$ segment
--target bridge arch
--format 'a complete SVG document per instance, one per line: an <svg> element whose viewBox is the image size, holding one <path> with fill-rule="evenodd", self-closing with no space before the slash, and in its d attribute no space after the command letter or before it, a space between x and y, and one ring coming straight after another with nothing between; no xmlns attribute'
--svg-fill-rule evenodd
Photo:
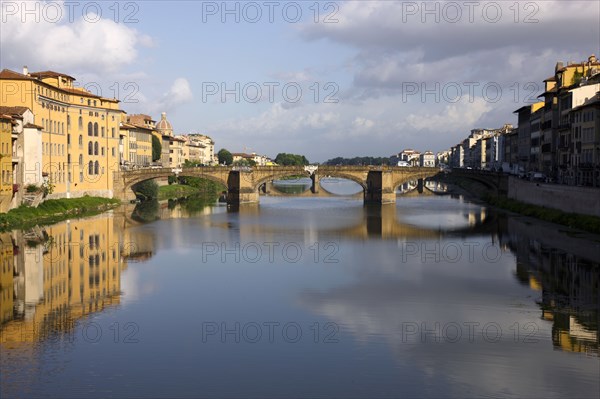
<svg viewBox="0 0 600 399"><path fill-rule="evenodd" d="M203 178L217 183L227 189L227 177L229 173L229 169L223 170L219 169L207 171L205 168L183 168L175 171L173 168L160 168L156 169L144 169L129 171L122 174L123 196L127 199L135 199L135 194L132 187L144 181L165 178L178 175L179 176Z"/></svg>
<svg viewBox="0 0 600 399"><path fill-rule="evenodd" d="M253 183L255 191L259 189L262 185L271 181L293 176L299 176L301 175L310 179L311 175L309 172L305 171L303 167L298 167L296 168L287 168L279 170L275 169L269 169L268 173L264 174L255 179Z"/></svg>
<svg viewBox="0 0 600 399"><path fill-rule="evenodd" d="M367 188L367 184L366 173L364 178L350 173L345 173L345 172L333 169L334 170L327 170L323 173L319 173L319 185L320 183L320 179L327 178L339 178L349 180L354 182L361 186L364 192ZM325 190L322 186L319 186Z"/></svg>

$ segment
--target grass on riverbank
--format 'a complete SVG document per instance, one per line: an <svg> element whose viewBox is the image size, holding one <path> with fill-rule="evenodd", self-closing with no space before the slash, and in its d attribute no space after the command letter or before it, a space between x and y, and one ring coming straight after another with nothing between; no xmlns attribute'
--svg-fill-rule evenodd
<svg viewBox="0 0 600 399"><path fill-rule="evenodd" d="M54 223L74 217L82 217L97 214L121 204L118 199L85 196L80 198L46 200L36 208L23 205L6 213L0 214L0 231L5 231L15 229L22 229L32 227L36 225L46 225Z"/></svg>
<svg viewBox="0 0 600 399"><path fill-rule="evenodd" d="M559 224L597 234L600 234L600 217L572 213L568 213L558 210L524 203L508 198L501 198L489 197L485 198L486 202L494 206L516 213L554 223Z"/></svg>

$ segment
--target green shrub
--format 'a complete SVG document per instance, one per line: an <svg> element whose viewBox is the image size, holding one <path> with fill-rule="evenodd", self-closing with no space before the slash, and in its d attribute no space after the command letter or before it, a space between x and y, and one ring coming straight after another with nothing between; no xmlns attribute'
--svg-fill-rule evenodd
<svg viewBox="0 0 600 399"><path fill-rule="evenodd" d="M157 183L153 180L145 180L133 186L133 190L139 198L143 200L156 199L158 198L158 187Z"/></svg>

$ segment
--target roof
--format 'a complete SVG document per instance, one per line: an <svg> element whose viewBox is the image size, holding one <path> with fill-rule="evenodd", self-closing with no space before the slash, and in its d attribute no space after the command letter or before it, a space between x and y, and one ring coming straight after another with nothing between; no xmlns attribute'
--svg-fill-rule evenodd
<svg viewBox="0 0 600 399"><path fill-rule="evenodd" d="M43 71L39 72L35 72L29 73L30 76L38 78L55 77L64 77L72 79L70 80L75 80L75 78L71 76L66 74L53 71Z"/></svg>
<svg viewBox="0 0 600 399"><path fill-rule="evenodd" d="M81 89L71 88L60 87L59 89L75 94L88 97L100 99L104 97L102 97L94 94L87 91Z"/></svg>
<svg viewBox="0 0 600 399"><path fill-rule="evenodd" d="M135 124L130 123L126 123L122 122L120 126L121 128L130 129L140 129L145 130L150 132L154 131L154 129L146 127L147 126L142 126Z"/></svg>
<svg viewBox="0 0 600 399"><path fill-rule="evenodd" d="M21 116L29 109L28 107L18 106L0 106L0 114L5 114L14 116L19 115L17 116Z"/></svg>
<svg viewBox="0 0 600 399"><path fill-rule="evenodd" d="M580 63L574 63L564 66L556 71L557 72L562 72L568 69L569 68L583 67L588 66L600 66L600 62L592 62L584 61Z"/></svg>
<svg viewBox="0 0 600 399"><path fill-rule="evenodd" d="M29 76L7 69L3 69L0 73L0 79L5 79L24 80L35 80L35 79Z"/></svg>
<svg viewBox="0 0 600 399"><path fill-rule="evenodd" d="M39 130L43 130L43 127L32 123L28 123L23 126L25 128L34 128Z"/></svg>
<svg viewBox="0 0 600 399"><path fill-rule="evenodd" d="M13 80L27 80L39 82L48 86L54 89L74 94L92 98L101 99L105 101L120 102L120 100L107 98L95 95L81 88L58 87L54 85L49 84L33 77L32 76L37 76L41 77L52 76L51 74L56 74L56 76L63 76L68 77L74 80L71 76L51 71L40 72L36 73L32 73L28 76L8 69L3 69L0 73L0 79Z"/></svg>
<svg viewBox="0 0 600 399"><path fill-rule="evenodd" d="M551 76L543 80L545 82L549 82L556 81L556 80L555 76Z"/></svg>

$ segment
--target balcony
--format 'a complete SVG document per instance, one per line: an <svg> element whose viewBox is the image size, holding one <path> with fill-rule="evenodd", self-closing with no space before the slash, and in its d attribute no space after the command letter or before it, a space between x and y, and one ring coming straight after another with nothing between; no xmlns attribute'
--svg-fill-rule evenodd
<svg viewBox="0 0 600 399"><path fill-rule="evenodd" d="M571 123L569 122L561 122L560 124L559 122L558 129L561 130L566 130L571 128Z"/></svg>

